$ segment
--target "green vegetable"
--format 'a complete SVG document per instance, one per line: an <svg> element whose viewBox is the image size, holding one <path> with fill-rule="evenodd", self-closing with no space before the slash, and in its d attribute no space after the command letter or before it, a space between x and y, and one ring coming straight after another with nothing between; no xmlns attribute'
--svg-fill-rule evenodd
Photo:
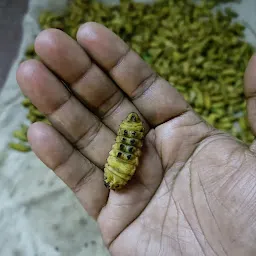
<svg viewBox="0 0 256 256"><path fill-rule="evenodd" d="M9 147L12 149L22 152L27 152L31 151L31 148L29 146L19 143L15 143L11 142L10 144L9 142Z"/></svg>

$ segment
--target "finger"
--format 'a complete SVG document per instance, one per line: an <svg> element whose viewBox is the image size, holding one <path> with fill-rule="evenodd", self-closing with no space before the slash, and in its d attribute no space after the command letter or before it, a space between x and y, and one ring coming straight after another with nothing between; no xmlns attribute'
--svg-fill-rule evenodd
<svg viewBox="0 0 256 256"><path fill-rule="evenodd" d="M185 112L188 107L186 102L176 89L163 79L157 76L153 70L132 50L116 35L105 27L97 23L89 22L80 27L77 34L77 39L80 44L97 63L104 68L124 92L130 97L134 104L146 119L154 126L162 123Z"/></svg>
<svg viewBox="0 0 256 256"><path fill-rule="evenodd" d="M250 125L253 135L256 136L256 55L253 55L250 60L248 64L247 68L245 72L244 83L244 90L247 102L247 109L249 125ZM256 142L254 139L254 141L250 147L251 151L256 152Z"/></svg>
<svg viewBox="0 0 256 256"><path fill-rule="evenodd" d="M76 195L87 212L96 219L104 205L106 204L108 196L108 191L104 185L103 180L103 174L101 170L93 164L78 151L60 134L53 128L43 123L35 123L30 128L28 132L28 138L32 148L35 153L39 158L43 162L51 169L55 172L55 173Z"/></svg>
<svg viewBox="0 0 256 256"><path fill-rule="evenodd" d="M43 64L35 60L31 60L22 63L17 72L17 79L22 91L42 113L46 115L56 129L60 132L74 145L80 150L80 152L96 165L101 168L103 168L109 152L115 139L115 134L110 129L100 122L100 120L80 103Z"/></svg>
<svg viewBox="0 0 256 256"><path fill-rule="evenodd" d="M87 107L101 118L104 123L111 129L116 132L121 121L131 112L137 112L144 122L146 131L150 128L147 123L136 108L106 74L94 63L90 59L79 44L66 34L59 30L53 29L43 31L39 34L35 42L35 49L37 53L46 65L65 81L66 81L79 99L86 104Z"/></svg>
<svg viewBox="0 0 256 256"><path fill-rule="evenodd" d="M247 101L247 108L249 124L250 124L253 134L256 135L256 55L254 55L250 60L246 70L245 72L244 85L244 90Z"/></svg>

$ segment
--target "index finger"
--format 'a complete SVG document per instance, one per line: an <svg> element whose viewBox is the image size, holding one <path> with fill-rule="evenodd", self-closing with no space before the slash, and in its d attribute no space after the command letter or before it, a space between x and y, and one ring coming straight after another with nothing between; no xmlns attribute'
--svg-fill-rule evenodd
<svg viewBox="0 0 256 256"><path fill-rule="evenodd" d="M175 88L162 78L157 75L142 58L131 49L129 48L127 44L111 31L102 25L93 22L89 22L80 27L78 31L77 38L78 42L97 63L106 70L119 87L128 95L138 109L151 125L155 126L165 122L172 118L184 113L188 108L188 104Z"/></svg>
<svg viewBox="0 0 256 256"><path fill-rule="evenodd" d="M250 60L246 69L244 79L244 92L247 100L247 104L248 120L252 131L254 136L256 135L256 107L255 109L256 103L256 55L253 55Z"/></svg>

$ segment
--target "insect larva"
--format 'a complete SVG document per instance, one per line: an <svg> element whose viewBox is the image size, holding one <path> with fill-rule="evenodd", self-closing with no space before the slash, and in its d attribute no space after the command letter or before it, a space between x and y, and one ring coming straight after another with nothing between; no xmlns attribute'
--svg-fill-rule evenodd
<svg viewBox="0 0 256 256"><path fill-rule="evenodd" d="M141 149L143 145L144 132L144 128L141 120L136 113L133 112L128 115L124 121L120 124L115 143L112 148L107 159L104 170L104 182L105 186L113 190L118 190L124 187L134 174L139 163L139 158L141 154Z"/></svg>

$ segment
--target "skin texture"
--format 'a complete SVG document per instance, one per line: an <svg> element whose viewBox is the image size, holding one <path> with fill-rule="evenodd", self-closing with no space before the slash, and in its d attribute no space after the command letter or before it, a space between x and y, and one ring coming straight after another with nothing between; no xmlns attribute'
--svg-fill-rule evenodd
<svg viewBox="0 0 256 256"><path fill-rule="evenodd" d="M36 39L35 48L42 61L30 60L21 64L17 72L17 80L22 91L40 111L48 115L54 127L41 123L35 123L30 127L28 135L31 146L36 155L64 181L76 195L87 212L97 220L105 243L112 255L132 256L207 255L256 255L256 169L255 142L249 147L231 136L215 129L201 119L170 84L155 74L153 70L118 37L100 24L87 23L79 28L76 42L59 30L51 29L41 32ZM132 111L138 112L143 121L146 133L140 165L134 177L126 188L118 192L110 191L103 184L103 168L121 122ZM256 134L256 56L253 56L246 71L245 78L245 92L248 108L248 115L253 133ZM66 89L60 79L68 84L73 93Z"/></svg>

